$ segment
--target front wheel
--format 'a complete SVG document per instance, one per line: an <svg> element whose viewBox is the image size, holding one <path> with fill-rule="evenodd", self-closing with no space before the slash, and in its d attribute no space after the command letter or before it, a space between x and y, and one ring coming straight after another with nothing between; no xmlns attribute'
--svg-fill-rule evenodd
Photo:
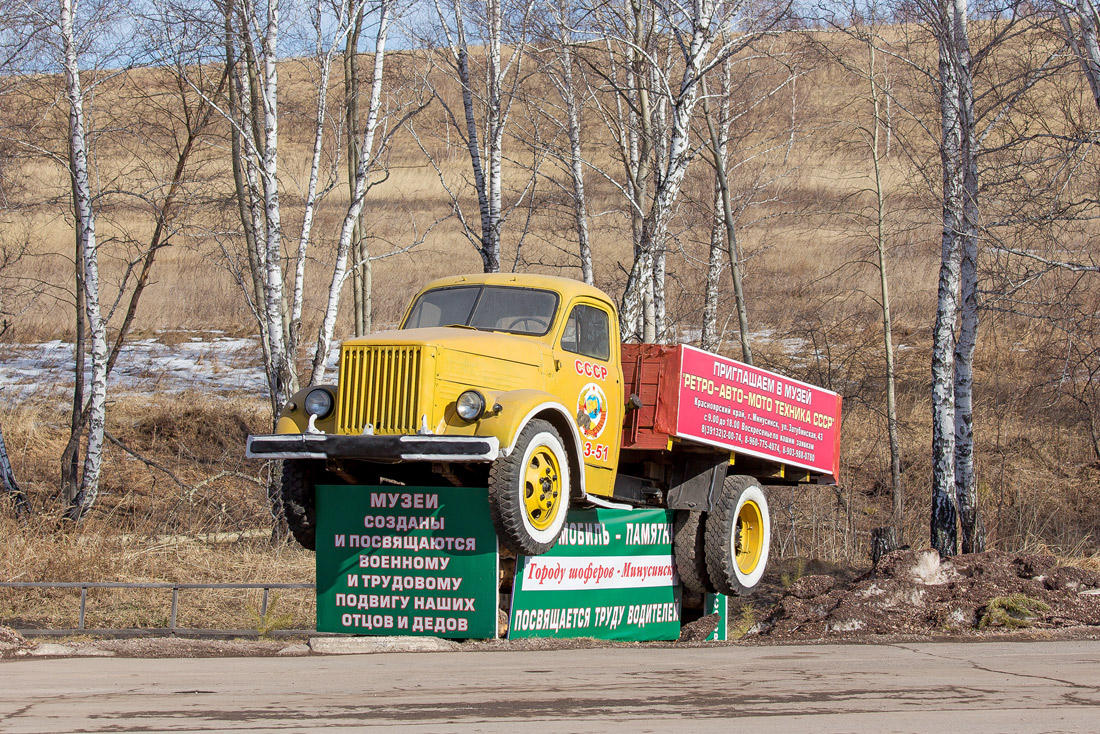
<svg viewBox="0 0 1100 734"><path fill-rule="evenodd" d="M518 555L539 555L551 549L555 544L563 528L568 510L570 483L568 455L560 434L549 422L534 418L522 430L513 451L507 456L499 458L491 467L489 482L490 513L501 544Z"/></svg>
<svg viewBox="0 0 1100 734"><path fill-rule="evenodd" d="M770 518L766 499L757 481L751 477L735 475L726 478L719 498L706 520L705 538L706 565L711 582L721 594L747 596L762 578L767 563L770 543Z"/></svg>

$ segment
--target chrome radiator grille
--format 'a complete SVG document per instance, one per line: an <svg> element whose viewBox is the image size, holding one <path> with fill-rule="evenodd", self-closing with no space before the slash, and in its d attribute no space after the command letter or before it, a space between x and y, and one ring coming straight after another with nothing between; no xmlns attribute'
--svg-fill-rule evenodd
<svg viewBox="0 0 1100 734"><path fill-rule="evenodd" d="M420 413L420 386L422 366L421 346L347 346L342 348L340 363L339 392L337 403L337 431L342 434L359 434L369 422L376 434L411 434L417 432Z"/></svg>

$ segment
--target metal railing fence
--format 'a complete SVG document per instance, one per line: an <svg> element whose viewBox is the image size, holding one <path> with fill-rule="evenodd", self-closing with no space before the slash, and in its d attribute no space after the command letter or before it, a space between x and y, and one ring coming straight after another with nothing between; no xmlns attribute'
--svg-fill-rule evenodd
<svg viewBox="0 0 1100 734"><path fill-rule="evenodd" d="M20 634L26 636L61 636L79 634L89 634L121 637L128 636L209 636L226 637L259 636L260 631L255 629L205 629L177 627L180 590L206 589L263 590L259 615L262 619L268 612L270 590L289 589L315 589L314 583L235 583L105 582L0 582L0 588L80 588L80 603L77 629L15 629ZM98 588L151 589L172 590L169 623L167 627L128 628L123 629L89 628L85 626L88 590ZM317 634L315 630L293 629L282 629L268 631L269 636L292 636Z"/></svg>

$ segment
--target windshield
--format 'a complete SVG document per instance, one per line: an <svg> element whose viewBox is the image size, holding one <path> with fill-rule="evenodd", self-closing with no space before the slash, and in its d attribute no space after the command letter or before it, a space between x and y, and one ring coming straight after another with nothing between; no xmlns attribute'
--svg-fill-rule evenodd
<svg viewBox="0 0 1100 734"><path fill-rule="evenodd" d="M441 288L427 291L416 300L403 329L445 326L467 326L479 329L538 336L545 335L552 325L559 298L554 292L518 287L471 285Z"/></svg>

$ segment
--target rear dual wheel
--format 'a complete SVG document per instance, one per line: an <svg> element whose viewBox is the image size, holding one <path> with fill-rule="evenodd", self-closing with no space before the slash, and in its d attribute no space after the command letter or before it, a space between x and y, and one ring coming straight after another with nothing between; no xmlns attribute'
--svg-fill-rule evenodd
<svg viewBox="0 0 1100 734"><path fill-rule="evenodd" d="M705 553L705 527L707 514L699 511L676 510L674 524L673 548L677 571L681 582L685 589L696 594L714 593L715 589L710 580L707 569Z"/></svg>
<svg viewBox="0 0 1100 734"><path fill-rule="evenodd" d="M674 556L679 577L685 589L696 594L717 593L741 596L749 595L762 577L767 563L770 540L770 521L766 499L756 480L746 476L730 476L725 479L721 494L710 513L682 510L676 512L674 526Z"/></svg>

